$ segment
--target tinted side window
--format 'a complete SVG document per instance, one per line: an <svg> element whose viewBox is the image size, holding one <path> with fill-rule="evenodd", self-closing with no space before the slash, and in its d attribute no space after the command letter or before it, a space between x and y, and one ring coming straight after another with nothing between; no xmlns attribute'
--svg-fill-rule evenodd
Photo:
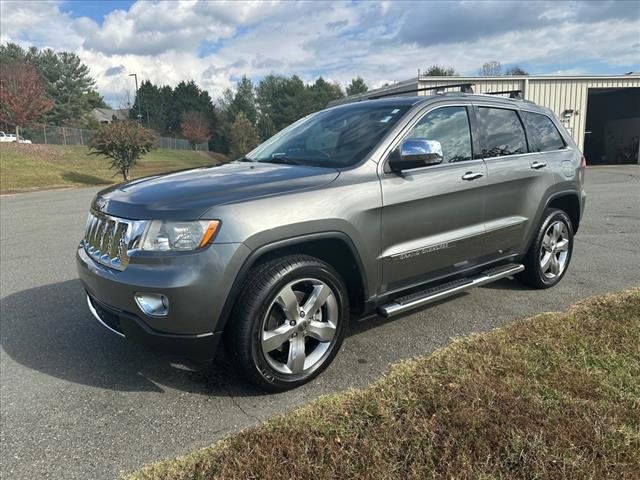
<svg viewBox="0 0 640 480"><path fill-rule="evenodd" d="M479 107L479 122L485 138L485 144L483 148L483 152L486 157L493 157L520 154L527 152L527 146L525 133L516 111L507 109L483 107Z"/></svg>
<svg viewBox="0 0 640 480"><path fill-rule="evenodd" d="M531 145L532 151L537 152L551 151L561 149L565 147L565 143L553 122L546 115L529 112L521 112L527 131Z"/></svg>
<svg viewBox="0 0 640 480"><path fill-rule="evenodd" d="M443 163L449 163L470 160L472 156L471 136L468 115L466 107L442 107L428 113L416 124L406 138L423 138L429 140L434 140L441 143L443 154Z"/></svg>

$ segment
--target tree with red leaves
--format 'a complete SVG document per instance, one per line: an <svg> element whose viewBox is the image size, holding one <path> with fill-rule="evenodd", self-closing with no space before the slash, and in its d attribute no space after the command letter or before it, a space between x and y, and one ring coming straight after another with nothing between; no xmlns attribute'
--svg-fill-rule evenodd
<svg viewBox="0 0 640 480"><path fill-rule="evenodd" d="M2 64L0 68L0 121L15 126L17 139L19 139L19 127L30 123L53 108L54 104L50 99L46 97L44 85L35 67L29 62L22 60L14 60Z"/></svg>
<svg viewBox="0 0 640 480"><path fill-rule="evenodd" d="M103 156L110 159L112 168L118 171L123 177L124 181L128 181L130 169L136 165L138 159L153 149L156 139L153 132L134 121L127 120L125 121L115 121L110 124L102 126L93 137L90 144L90 154Z"/></svg>
<svg viewBox="0 0 640 480"><path fill-rule="evenodd" d="M191 111L186 113L182 116L181 127L182 134L185 138L192 142L196 149L198 144L206 142L211 136L209 124L205 116L199 112Z"/></svg>

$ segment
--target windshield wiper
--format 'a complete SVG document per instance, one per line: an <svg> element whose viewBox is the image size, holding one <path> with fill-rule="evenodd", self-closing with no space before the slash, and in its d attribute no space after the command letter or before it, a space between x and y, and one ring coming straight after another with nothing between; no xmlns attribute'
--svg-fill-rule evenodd
<svg viewBox="0 0 640 480"><path fill-rule="evenodd" d="M267 159L261 159L257 160L258 162L265 163L281 164L294 165L304 165L301 161L288 157L281 155L280 155Z"/></svg>

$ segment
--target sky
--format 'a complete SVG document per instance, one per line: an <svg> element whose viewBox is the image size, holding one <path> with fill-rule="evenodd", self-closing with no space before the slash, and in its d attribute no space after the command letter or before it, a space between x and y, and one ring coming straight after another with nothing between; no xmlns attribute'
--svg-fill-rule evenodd
<svg viewBox="0 0 640 480"><path fill-rule="evenodd" d="M278 1L246 2L189 0L185 1L2 1L0 5L0 41L76 52L90 68L99 91L113 107L121 107L135 91L130 73L137 73L139 81L148 79L157 84L175 85L182 80L193 79L215 99L245 75L256 81L268 74L299 75L305 82L312 82L319 76L346 86L353 77L362 76L371 88L407 79L434 64L452 66L462 75L476 75L484 62L496 60L506 67L519 65L532 74L619 74L640 70L640 1L601 1L580 2L438 1L434 2L370 1Z"/></svg>

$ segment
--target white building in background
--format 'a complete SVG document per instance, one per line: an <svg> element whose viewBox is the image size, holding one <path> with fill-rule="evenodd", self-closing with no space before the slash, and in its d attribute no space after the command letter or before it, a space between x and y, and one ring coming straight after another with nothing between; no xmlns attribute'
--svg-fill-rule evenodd
<svg viewBox="0 0 640 480"><path fill-rule="evenodd" d="M335 102L336 104L396 92L403 95L432 95L436 91L423 89L442 85L470 83L475 93L519 91L522 98L550 108L563 123L583 152L589 164L639 163L640 153L640 74L631 73L626 75L588 76L550 76L446 77L421 76L357 96Z"/></svg>
<svg viewBox="0 0 640 480"><path fill-rule="evenodd" d="M109 124L115 121L123 121L129 119L129 109L119 109L97 108L92 109L92 115L95 120L102 124Z"/></svg>

